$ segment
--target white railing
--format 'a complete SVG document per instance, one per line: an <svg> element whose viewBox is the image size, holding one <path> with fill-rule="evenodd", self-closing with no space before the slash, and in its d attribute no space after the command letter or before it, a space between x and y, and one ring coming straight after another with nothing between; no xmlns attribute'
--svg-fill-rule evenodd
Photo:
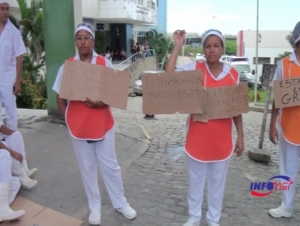
<svg viewBox="0 0 300 226"><path fill-rule="evenodd" d="M140 51L136 53L120 63L121 64L119 64L114 67L119 67L119 66L124 64L129 61L133 61L131 60L135 57L141 56L140 55L144 56L144 54L146 51L149 52L155 53L155 49L151 49L144 51Z"/></svg>

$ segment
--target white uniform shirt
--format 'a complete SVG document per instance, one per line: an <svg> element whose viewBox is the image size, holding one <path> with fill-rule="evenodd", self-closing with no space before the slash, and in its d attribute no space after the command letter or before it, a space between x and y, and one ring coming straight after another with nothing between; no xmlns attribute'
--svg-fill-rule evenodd
<svg viewBox="0 0 300 226"><path fill-rule="evenodd" d="M275 71L274 76L272 80L271 87L273 87L274 81L278 80L282 80L284 75L283 74L283 66L282 59L277 66L276 70ZM298 62L295 52L292 52L290 55L290 62L294 62L295 63L300 67L300 62Z"/></svg>
<svg viewBox="0 0 300 226"><path fill-rule="evenodd" d="M58 95L60 92L61 85L62 81L63 72L64 64L59 68L56 78L56 79L52 88ZM99 55L94 51L93 52L93 56L91 64L96 64L96 60ZM107 67L115 69L111 62L106 57L105 59L106 65ZM75 61L80 61L79 55L77 54L76 53L74 60Z"/></svg>
<svg viewBox="0 0 300 226"><path fill-rule="evenodd" d="M20 56L26 53L27 52L19 30L8 20L1 35L0 36L0 84L11 85L15 84L16 76L16 57Z"/></svg>
<svg viewBox="0 0 300 226"><path fill-rule="evenodd" d="M229 64L224 63L223 65L223 69L221 73L216 77L212 75L208 66L206 62L204 62L207 70L209 72L209 76L210 76L216 81L222 80L225 77L230 73L231 67ZM176 68L176 71L187 71L196 70L196 61L189 63ZM234 82L239 83L239 77L237 81ZM206 84L203 85L206 86Z"/></svg>

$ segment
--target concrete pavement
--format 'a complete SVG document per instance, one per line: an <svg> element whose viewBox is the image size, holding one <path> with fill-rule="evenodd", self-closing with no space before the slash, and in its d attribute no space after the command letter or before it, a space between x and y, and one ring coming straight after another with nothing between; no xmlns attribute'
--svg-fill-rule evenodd
<svg viewBox="0 0 300 226"><path fill-rule="evenodd" d="M142 97L129 98L127 111L114 109L113 113L119 125L129 122L142 125L151 137L152 141L147 151L140 155L135 149L135 157L130 167L124 167L123 179L126 195L130 203L138 212L137 220L129 221L112 209L111 204L104 187L100 184L102 195L102 226L182 226L188 217L188 209L186 200L187 186L187 176L185 170L185 156L183 148L185 136L185 127L186 115L175 114L171 115L156 115L157 120L144 120L141 110L142 102ZM267 209L279 206L281 196L279 191L275 191L269 196L261 198L251 196L249 188L251 182L266 182L273 176L278 175L278 147L271 144L268 140L268 127L264 141L264 149L269 150L272 154L271 162L267 165L257 163L249 160L246 152L258 146L260 130L263 114L258 112L250 112L243 116L244 120L245 145L246 149L242 158L232 157L229 170L223 208L223 212L220 223L221 226L280 226L285 225L300 226L300 211L299 192L296 196L295 201L294 216L290 219L274 219L268 216ZM55 129L57 135L62 141L61 145L54 144L56 134L44 134L47 127L38 127L43 129L37 130L35 140L31 140L24 134L28 152L31 156L30 165L38 165L40 170L39 179L40 183L32 193L22 191L21 194L37 202L43 203L52 208L85 221L87 212L84 194L77 168L65 129L51 123L51 128ZM33 127L32 132L37 126L36 118L32 116L30 120L21 120L27 132ZM129 130L123 129L119 126L119 132L128 135L129 131L134 131L138 128L133 126ZM204 200L202 225L206 225L205 218L207 204ZM143 140L144 132L139 135L130 135L146 145ZM121 160L120 153L124 148L117 149L120 164L127 160ZM39 165L42 157L50 159L43 165ZM59 199L57 193L61 193L68 198ZM64 183L55 183L56 179ZM39 145L29 144L34 141ZM118 140L125 136L120 134ZM55 149L57 153L49 153ZM54 162L52 167L50 160ZM48 191L51 187L54 191Z"/></svg>
<svg viewBox="0 0 300 226"><path fill-rule="evenodd" d="M35 189L27 191L21 189L20 196L25 198L39 205L44 206L75 218L85 220L88 213L87 203L76 160L73 151L72 145L65 125L56 124L47 122L47 112L40 110L31 110L19 109L19 131L23 134L28 162L30 167L35 167L39 170L37 178L39 182ZM117 122L115 127L116 135L116 149L117 157L123 171L127 169L134 161L148 149L149 143L145 138L145 134L141 127L129 122ZM101 195L105 197L106 191L100 172L98 176ZM29 226L24 223L20 222L22 226ZM68 226L60 224L56 226ZM130 196L127 201L131 201ZM104 221L106 216L103 216Z"/></svg>

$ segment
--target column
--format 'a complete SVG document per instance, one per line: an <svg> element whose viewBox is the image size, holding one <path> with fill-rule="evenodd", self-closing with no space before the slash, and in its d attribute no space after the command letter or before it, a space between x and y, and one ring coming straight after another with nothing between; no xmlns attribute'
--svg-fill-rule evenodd
<svg viewBox="0 0 300 226"><path fill-rule="evenodd" d="M76 22L82 20L82 7L81 0L44 0L43 2L44 22L45 56L46 54L46 72L47 84L48 106L48 115L55 116L59 116L60 114L57 107L56 100L56 93L52 89L53 84L55 80L59 68L63 63L64 61L75 54L74 31L74 27ZM76 7L76 13L73 12ZM78 1L81 3L78 6Z"/></svg>

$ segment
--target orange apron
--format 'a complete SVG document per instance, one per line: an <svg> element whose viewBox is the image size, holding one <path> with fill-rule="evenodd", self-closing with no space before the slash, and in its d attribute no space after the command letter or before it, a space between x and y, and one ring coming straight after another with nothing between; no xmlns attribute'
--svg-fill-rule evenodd
<svg viewBox="0 0 300 226"><path fill-rule="evenodd" d="M296 145L300 145L300 106L297 106L293 107L289 107L281 109L281 113L279 118L279 122L281 126L284 138L289 142ZM282 58L283 72L283 79L287 79L291 78L298 77L300 76L300 68L294 61L290 61L290 56L288 56L283 59Z"/></svg>
<svg viewBox="0 0 300 226"><path fill-rule="evenodd" d="M191 115L188 120L187 124L187 134L186 138L185 149L188 155L193 158L199 161L206 162L219 161L224 160L230 157L234 149L233 134L233 122L232 118L220 119L214 120L210 120L206 123L201 122L197 121L193 122L193 116ZM206 76L206 87L217 87L222 86L235 85L239 78L239 74L235 69L231 68L230 72L222 79L218 81L214 80L207 69L204 62L196 62L196 70L202 70L204 76Z"/></svg>
<svg viewBox="0 0 300 226"><path fill-rule="evenodd" d="M72 136L77 139L84 140L90 140L92 141L101 140L105 137L106 133L112 129L114 125L114 120L111 112L110 107L100 108L91 108L87 106L84 102L80 101L70 101L67 107L65 115L66 121L68 127ZM96 60L96 65L106 66L105 58L98 56ZM74 61L74 57L67 60L70 61Z"/></svg>

